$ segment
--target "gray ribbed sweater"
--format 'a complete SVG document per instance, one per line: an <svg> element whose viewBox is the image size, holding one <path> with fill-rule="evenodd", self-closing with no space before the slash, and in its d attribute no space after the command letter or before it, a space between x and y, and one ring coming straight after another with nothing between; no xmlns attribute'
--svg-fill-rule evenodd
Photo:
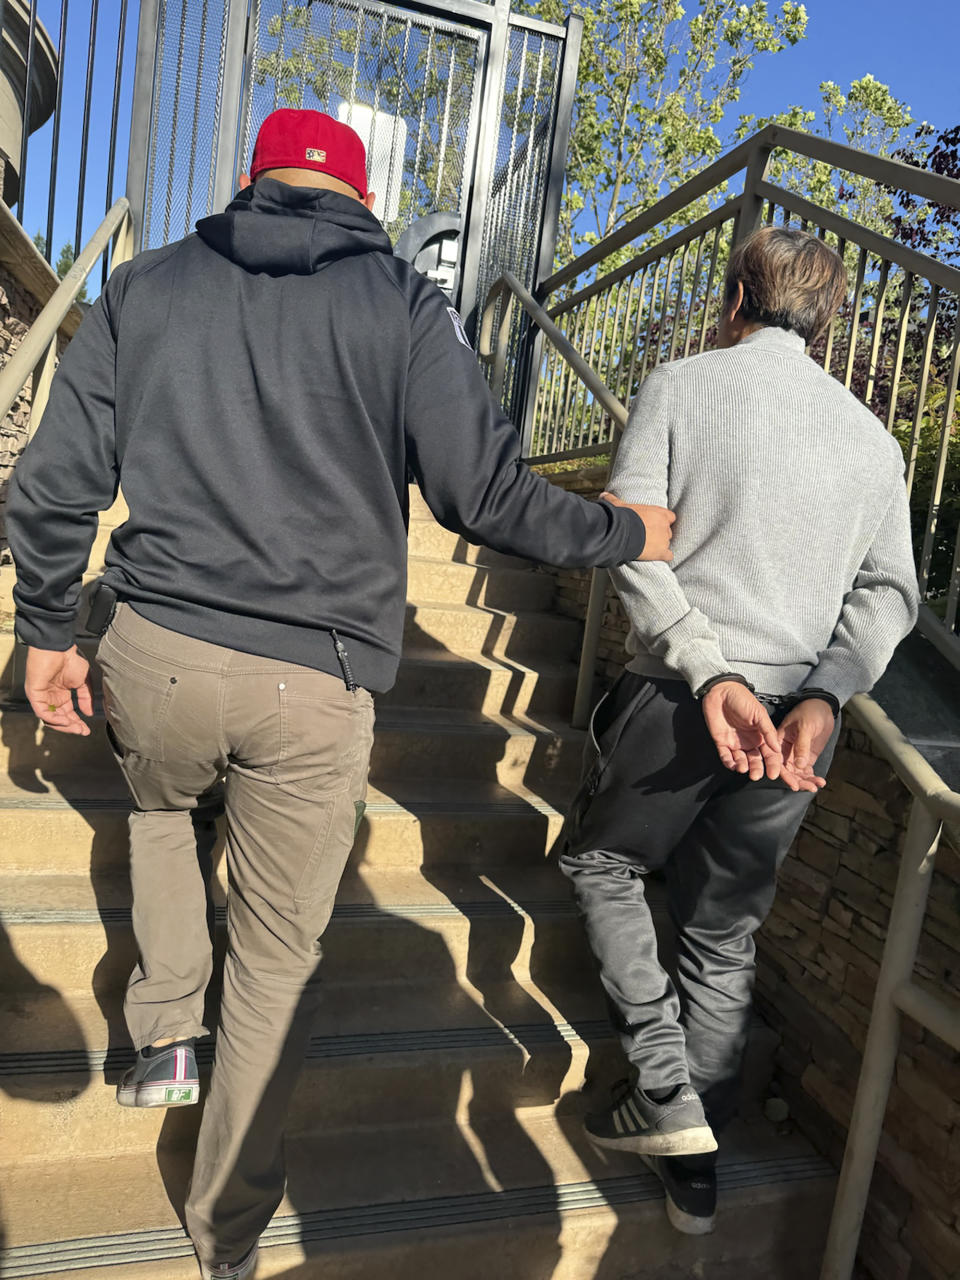
<svg viewBox="0 0 960 1280"><path fill-rule="evenodd" d="M762 692L785 695L807 685L830 690L841 702L872 687L917 616L917 593L900 448L870 411L804 353L803 339L780 328L764 328L727 350L717 350L659 367L646 379L631 410L610 483L611 491L625 501L667 505L677 511L672 564L636 563L611 572L631 625L629 670L686 680L694 691L710 677L731 670L743 675Z"/></svg>

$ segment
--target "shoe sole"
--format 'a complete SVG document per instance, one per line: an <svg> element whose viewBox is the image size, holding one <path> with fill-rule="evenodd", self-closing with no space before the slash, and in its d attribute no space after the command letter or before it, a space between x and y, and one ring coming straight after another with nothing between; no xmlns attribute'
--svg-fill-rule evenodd
<svg viewBox="0 0 960 1280"><path fill-rule="evenodd" d="M666 1214L671 1225L679 1232L686 1235L701 1236L713 1233L716 1223L716 1212L708 1216L691 1214L681 1209L673 1199L656 1166L649 1157L642 1157L650 1170L657 1178L664 1190Z"/></svg>
<svg viewBox="0 0 960 1280"><path fill-rule="evenodd" d="M586 1130L592 1142L605 1149L627 1151L638 1155L667 1156L679 1156L711 1153L717 1150L718 1145L711 1128L707 1126L698 1126L668 1134L649 1133L611 1138L597 1136Z"/></svg>
<svg viewBox="0 0 960 1280"><path fill-rule="evenodd" d="M117 1101L120 1106L145 1108L178 1107L197 1104L200 1099L199 1080L175 1084L141 1084L131 1087L117 1086Z"/></svg>
<svg viewBox="0 0 960 1280"><path fill-rule="evenodd" d="M710 1234L714 1231L716 1222L716 1214L706 1217L689 1214L679 1208L666 1191L666 1214L671 1224L678 1232L688 1235L700 1236Z"/></svg>
<svg viewBox="0 0 960 1280"><path fill-rule="evenodd" d="M259 1249L259 1242L247 1258L235 1268L225 1273L216 1272L201 1262L200 1267L204 1280L246 1280L253 1275L257 1264Z"/></svg>

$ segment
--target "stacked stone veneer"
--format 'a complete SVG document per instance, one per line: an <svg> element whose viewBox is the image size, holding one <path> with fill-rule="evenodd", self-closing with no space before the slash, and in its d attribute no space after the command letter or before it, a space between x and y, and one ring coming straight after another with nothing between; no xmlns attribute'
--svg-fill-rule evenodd
<svg viewBox="0 0 960 1280"><path fill-rule="evenodd" d="M793 1121L839 1166L853 1102L911 797L888 765L874 753L866 734L847 722L826 790L817 798L783 868L774 909L758 940L757 1004L782 1037L775 1086L789 1104ZM960 1280L960 1055L906 1019L860 1253L859 1274L872 1280ZM954 833L947 832L941 845L917 966L917 977L949 997L960 1000L960 855ZM622 670L627 623L616 596L608 593L596 674L605 685ZM559 609L570 617L584 618L590 574L557 570ZM593 498L602 490L605 472L589 470L550 476L563 487Z"/></svg>
<svg viewBox="0 0 960 1280"><path fill-rule="evenodd" d="M17 348L43 306L24 285L20 284L7 267L0 265L0 366L4 365ZM7 491L14 467L26 442L31 407L32 378L23 390L6 418L0 425L0 563L6 563L9 559L3 519Z"/></svg>
<svg viewBox="0 0 960 1280"><path fill-rule="evenodd" d="M0 369L6 364L59 284L56 274L45 261L7 207L0 201ZM15 465L26 443L31 412L33 380L31 376L0 426L0 566L9 563L3 515L7 493ZM58 351L60 355L79 324L82 314L79 307L73 306L64 319L58 339Z"/></svg>

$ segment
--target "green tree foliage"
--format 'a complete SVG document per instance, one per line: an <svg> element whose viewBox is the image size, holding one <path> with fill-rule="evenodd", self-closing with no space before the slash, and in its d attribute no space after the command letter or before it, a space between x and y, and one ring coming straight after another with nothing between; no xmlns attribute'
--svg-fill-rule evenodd
<svg viewBox="0 0 960 1280"><path fill-rule="evenodd" d="M72 244L68 242L61 249L55 269L59 279L63 280L75 262L75 254ZM40 253L45 257L47 252L46 236L39 232L33 237L33 243ZM85 283L77 297L78 302L85 303L89 301L87 287Z"/></svg>
<svg viewBox="0 0 960 1280"><path fill-rule="evenodd" d="M777 52L803 39L808 19L803 5L786 0L772 13L767 0L700 0L688 10L677 0L576 0L571 9L584 18L584 35L558 256L568 261L580 245L594 243L721 154L726 143L718 131L727 109L738 101L743 83L758 54ZM532 0L516 7L553 22L562 21L568 7L566 0Z"/></svg>
<svg viewBox="0 0 960 1280"><path fill-rule="evenodd" d="M913 120L909 106L897 98L888 87L869 74L852 82L846 92L830 80L819 85L820 101L817 109L796 105L768 117L742 116L736 131L737 139L748 137L769 124L779 124L796 129L807 130L877 156L892 156L906 145ZM780 151L773 154L769 171L770 181L810 198L815 203L881 233L888 233L896 210L892 193L869 178L847 173L840 175L828 164Z"/></svg>

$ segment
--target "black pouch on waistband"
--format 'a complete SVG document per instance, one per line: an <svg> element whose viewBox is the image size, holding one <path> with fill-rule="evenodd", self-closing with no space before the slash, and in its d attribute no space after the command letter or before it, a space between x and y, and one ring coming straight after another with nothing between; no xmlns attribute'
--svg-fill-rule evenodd
<svg viewBox="0 0 960 1280"><path fill-rule="evenodd" d="M107 630L115 614L119 598L116 591L108 583L101 579L91 594L91 603L86 625L88 631L93 634L103 636Z"/></svg>

